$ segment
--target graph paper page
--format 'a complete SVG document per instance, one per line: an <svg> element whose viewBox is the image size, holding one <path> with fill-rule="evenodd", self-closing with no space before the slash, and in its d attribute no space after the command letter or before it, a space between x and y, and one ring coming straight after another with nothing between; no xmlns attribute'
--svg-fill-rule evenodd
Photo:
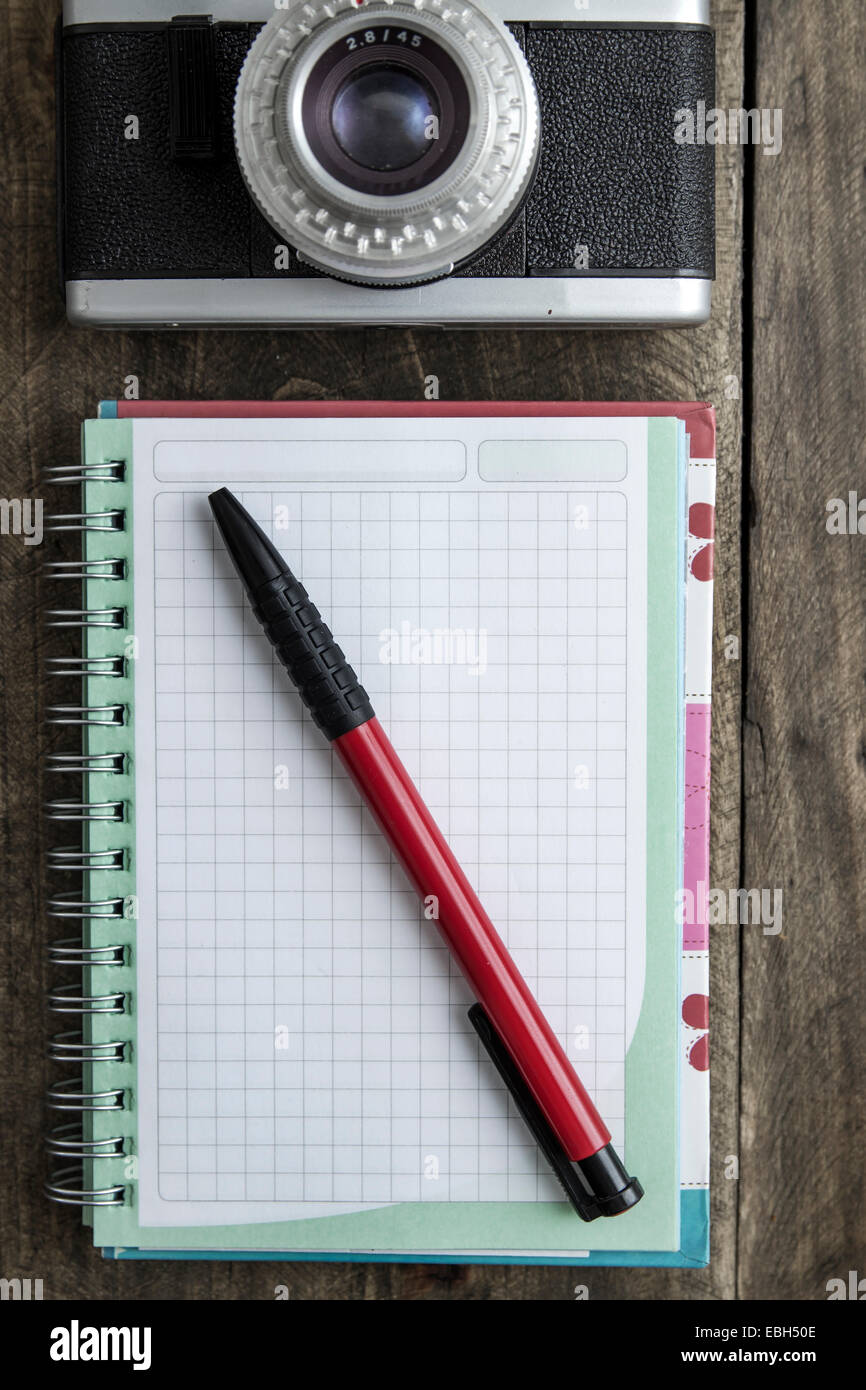
<svg viewBox="0 0 866 1390"><path fill-rule="evenodd" d="M274 539L356 669L387 732L622 1149L625 1136L625 1057L640 1009L645 965L647 444L645 420L479 419L136 421L135 444L136 813L139 1219L144 1226L224 1225L328 1216L402 1203L557 1202L562 1196L479 1044L466 1015L473 1000L406 879L256 625L211 520L206 493L228 484Z"/></svg>

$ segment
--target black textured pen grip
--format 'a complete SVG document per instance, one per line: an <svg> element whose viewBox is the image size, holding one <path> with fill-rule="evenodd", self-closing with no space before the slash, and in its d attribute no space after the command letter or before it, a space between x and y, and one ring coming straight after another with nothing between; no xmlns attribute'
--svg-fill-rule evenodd
<svg viewBox="0 0 866 1390"><path fill-rule="evenodd" d="M368 696L302 584L288 571L260 587L255 595L254 612L315 722L329 740L333 740L371 719L375 715Z"/></svg>

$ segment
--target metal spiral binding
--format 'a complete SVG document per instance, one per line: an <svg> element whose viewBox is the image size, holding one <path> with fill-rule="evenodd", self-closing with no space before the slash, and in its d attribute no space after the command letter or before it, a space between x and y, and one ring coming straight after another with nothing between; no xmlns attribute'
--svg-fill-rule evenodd
<svg viewBox="0 0 866 1390"><path fill-rule="evenodd" d="M123 1014L126 1010L126 994L123 990L101 994L86 994L74 987L61 986L50 991L47 996L48 1008L55 1013L82 1016L92 1016L102 1014Z"/></svg>
<svg viewBox="0 0 866 1390"><path fill-rule="evenodd" d="M102 1091L85 1090L83 1077L79 1075L52 1085L46 1092L46 1104L52 1109L62 1112L89 1113L110 1110L123 1110L125 1091L121 1088L113 1088Z"/></svg>
<svg viewBox="0 0 866 1390"><path fill-rule="evenodd" d="M90 1208L97 1207L119 1207L125 1204L126 1188L124 1184L115 1184L102 1188L85 1188L82 1181L83 1163L77 1162L53 1172L50 1179L43 1184L43 1192L51 1200L59 1204ZM74 1185L77 1177L79 1185Z"/></svg>
<svg viewBox="0 0 866 1390"><path fill-rule="evenodd" d="M120 704L96 706L54 705L48 707L48 724L64 726L120 726L124 724L125 706Z"/></svg>
<svg viewBox="0 0 866 1390"><path fill-rule="evenodd" d="M70 1030L55 1034L50 1038L48 1046L48 1060L72 1063L79 1065L86 1062L117 1061L126 1061L128 1050L128 1043L121 1041L87 1042L80 1031Z"/></svg>
<svg viewBox="0 0 866 1390"><path fill-rule="evenodd" d="M97 580L118 581L126 578L126 561L121 558L106 558L97 560L51 561L45 562L44 571L49 578L56 579L73 580L80 584L92 579Z"/></svg>
<svg viewBox="0 0 866 1390"><path fill-rule="evenodd" d="M43 470L43 480L50 485L82 485L88 482L121 482L125 480L126 461L114 460L99 463L89 464L76 463L67 465L53 465Z"/></svg>
<svg viewBox="0 0 866 1390"><path fill-rule="evenodd" d="M125 1152L125 1140L123 1136L114 1136L104 1139L92 1140L85 1138L81 1124L74 1121L53 1127L48 1132L45 1143L46 1151L53 1157L72 1159L122 1156Z"/></svg>
<svg viewBox="0 0 866 1390"><path fill-rule="evenodd" d="M78 802L66 799L56 799L47 803L45 808L48 819L55 821L76 821L80 822L101 821L122 822L124 818L124 805L123 801L105 802Z"/></svg>
<svg viewBox="0 0 866 1390"><path fill-rule="evenodd" d="M109 628L122 629L125 625L126 614L122 607L101 609L46 609L46 626L50 628Z"/></svg>
<svg viewBox="0 0 866 1390"><path fill-rule="evenodd" d="M127 964L128 952L126 945L83 946L77 937L59 939L49 944L47 950L49 961L55 964L75 966L91 965L120 966Z"/></svg>
<svg viewBox="0 0 866 1390"><path fill-rule="evenodd" d="M102 512L74 513L52 513L47 516L45 530L53 532L114 532L123 530L125 514L123 510L113 510Z"/></svg>
<svg viewBox="0 0 866 1390"><path fill-rule="evenodd" d="M128 1194L125 1182L101 1181L96 1165L126 1155L127 1139L112 1127L107 1137L95 1137L90 1124L95 1116L124 1112L128 1091L121 1085L100 1088L98 1064L128 1062L131 1044L110 1032L103 1040L91 1034L91 1021L101 1015L122 1016L129 1006L129 992L90 986L92 968L128 966L131 948L115 941L95 945L86 924L123 923L127 911L125 898L93 892L97 874L126 868L126 852L121 848L91 848L86 838L81 843L49 849L48 862L50 870L82 877L81 889L52 893L47 906L48 915L82 934L55 939L46 947L49 963L80 973L73 983L59 982L47 995L48 1010L69 1022L48 1040L48 1060L76 1068L75 1076L51 1084L44 1097L48 1110L73 1118L50 1128L45 1140L46 1153L60 1164L43 1184L46 1195L57 1204L91 1208L123 1206ZM124 655L72 655L48 658L47 667L52 676L83 682L82 704L53 704L46 711L47 724L78 729L85 740L91 728L121 728L126 721L126 705L92 703L88 680L123 679L128 673ZM67 797L54 797L44 804L49 821L80 824L83 834L100 823L123 824L127 814L123 798L92 800L84 790ZM94 775L122 776L129 770L124 752L91 752L82 750L46 753L43 766L48 775L73 774L84 784ZM50 561L43 567L48 578L86 585L91 581L119 582L127 578L127 562L118 556L95 560L84 553L79 559ZM45 626L52 629L124 631L127 610L120 604L108 607L51 607L45 614ZM108 505L101 511L56 511L46 518L46 531L84 533L116 534L124 530L125 510ZM124 483L127 465L120 459L100 463L58 465L45 470L48 485L82 487L89 483Z"/></svg>
<svg viewBox="0 0 866 1390"><path fill-rule="evenodd" d="M125 756L121 753L107 753L86 755L82 753L48 753L45 758L45 770L50 773L75 773L82 777L91 773L101 773L122 774L125 770Z"/></svg>
<svg viewBox="0 0 866 1390"><path fill-rule="evenodd" d="M71 678L83 678L91 675L112 678L122 678L126 673L126 665L123 655L99 657L69 656L48 658L46 664L50 675Z"/></svg>
<svg viewBox="0 0 866 1390"><path fill-rule="evenodd" d="M124 898L116 898L81 900L73 894L56 894L48 900L48 913L52 918L94 921L112 918L117 919L122 918L124 913Z"/></svg>
<svg viewBox="0 0 866 1390"><path fill-rule="evenodd" d="M125 853L122 849L88 851L76 846L63 846L50 849L47 856L49 868L63 872L74 872L89 873L114 870L123 868L125 864Z"/></svg>

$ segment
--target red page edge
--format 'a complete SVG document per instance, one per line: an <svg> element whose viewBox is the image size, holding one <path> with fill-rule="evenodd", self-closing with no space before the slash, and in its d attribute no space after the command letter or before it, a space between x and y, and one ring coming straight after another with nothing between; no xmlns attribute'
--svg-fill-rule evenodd
<svg viewBox="0 0 866 1390"><path fill-rule="evenodd" d="M714 406L705 402L527 402L453 401L421 402L389 401L261 401L123 401L116 402L117 418L351 418L386 417L390 418L485 417L584 417L657 416L683 419L690 437L692 458L715 458L716 422Z"/></svg>

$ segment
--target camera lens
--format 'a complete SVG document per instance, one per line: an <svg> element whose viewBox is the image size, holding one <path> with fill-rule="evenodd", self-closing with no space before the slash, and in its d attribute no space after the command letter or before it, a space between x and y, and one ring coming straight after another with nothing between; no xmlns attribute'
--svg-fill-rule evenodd
<svg viewBox="0 0 866 1390"><path fill-rule="evenodd" d="M319 170L318 188L325 194L321 173L330 175L342 188L343 194L393 199L392 208L405 206L398 201L433 183L456 161L465 143L471 120L471 99L462 71L446 47L431 36L424 41L420 34L376 23L358 34L350 33L327 42L306 71L298 100L300 121L295 137L304 142ZM287 115L287 128L292 129L292 112Z"/></svg>
<svg viewBox="0 0 866 1390"><path fill-rule="evenodd" d="M334 135L343 153L365 169L382 172L405 168L421 158L429 149L439 122L440 112L432 89L420 76L396 65L375 63L357 71L344 80L334 99L331 120Z"/></svg>
<svg viewBox="0 0 866 1390"><path fill-rule="evenodd" d="M239 162L251 195L268 221L305 261L338 278L372 286L410 285L446 276L481 252L513 219L530 188L538 155L539 121L535 89L521 49L503 23L469 0L454 8L422 0L287 0L286 6L265 25L251 49L240 78L235 105L235 134Z"/></svg>

